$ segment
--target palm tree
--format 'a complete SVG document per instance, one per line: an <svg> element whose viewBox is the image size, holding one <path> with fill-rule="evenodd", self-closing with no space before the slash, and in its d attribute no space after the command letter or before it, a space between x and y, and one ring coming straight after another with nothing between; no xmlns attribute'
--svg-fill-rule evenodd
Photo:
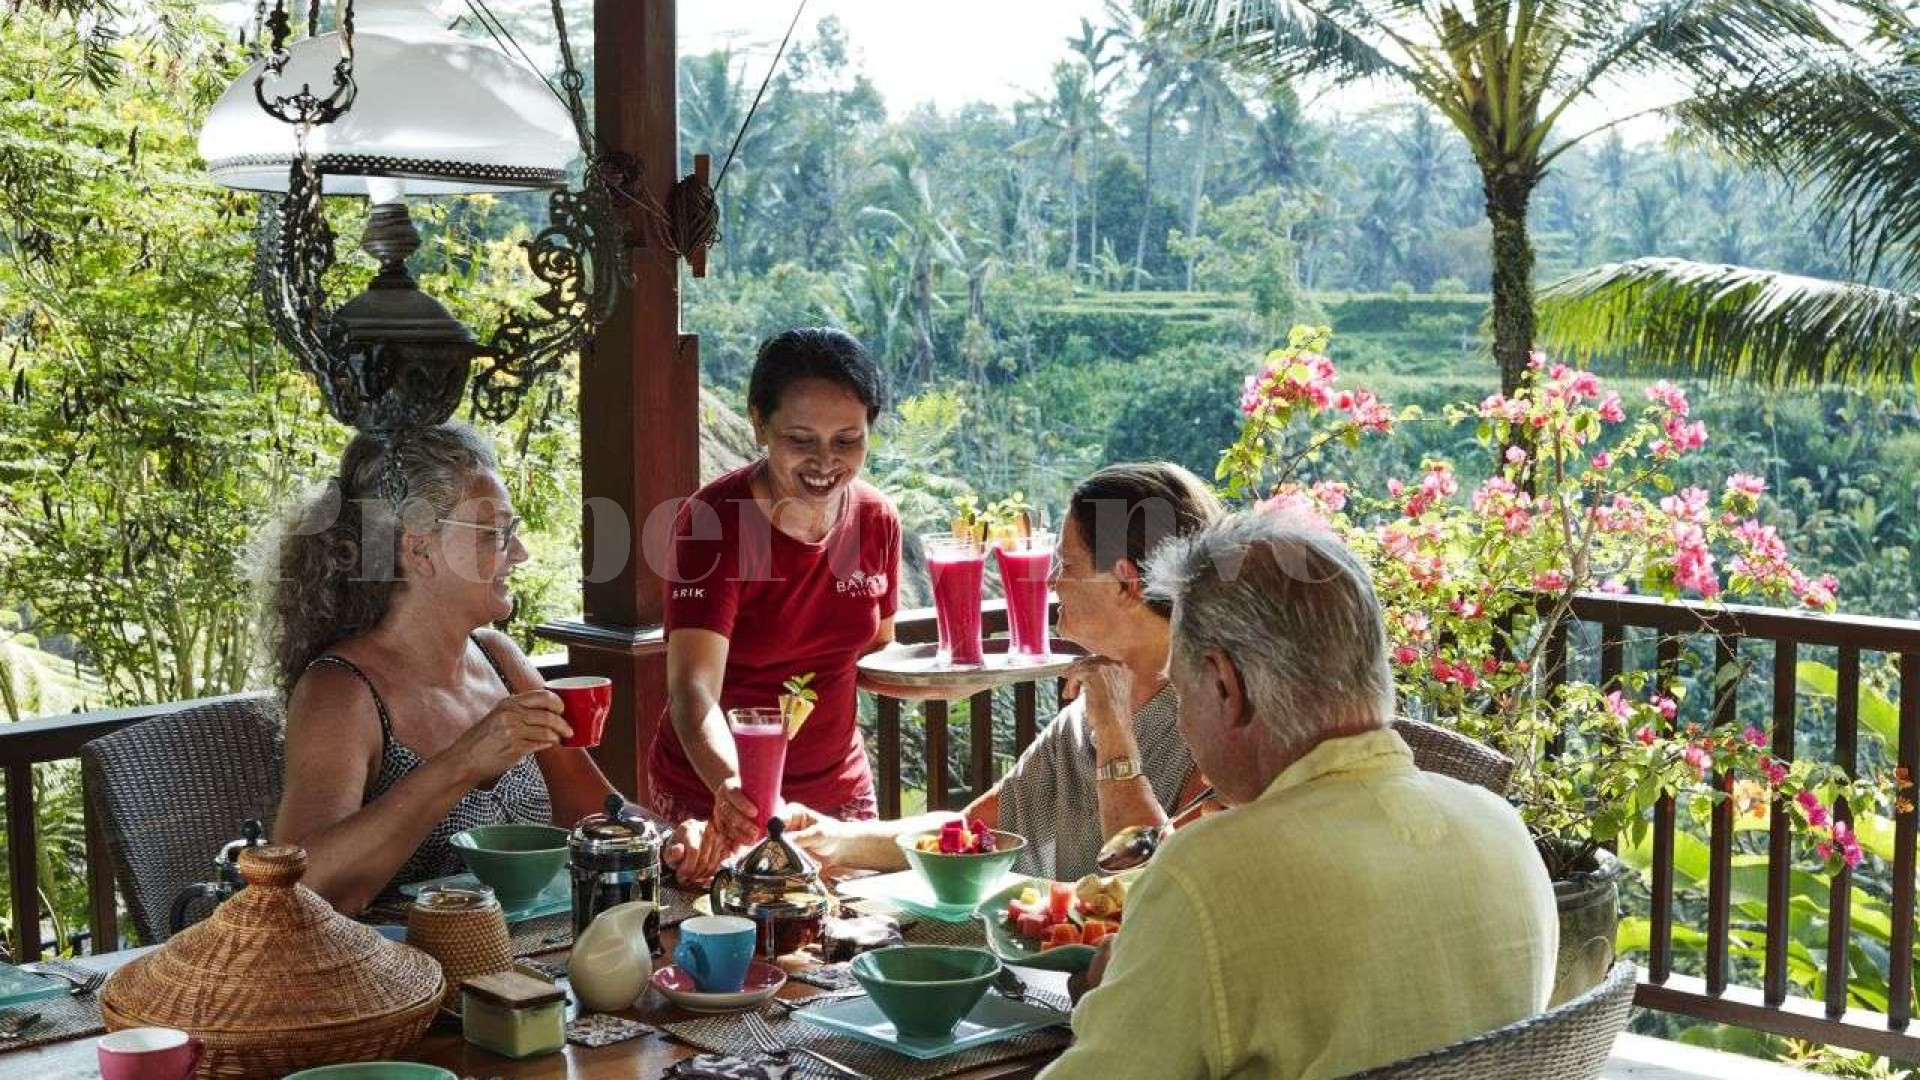
<svg viewBox="0 0 1920 1080"><path fill-rule="evenodd" d="M1204 199L1214 138L1225 124L1245 119L1245 107L1240 94L1227 80L1228 66L1194 46L1184 54L1168 83L1167 104L1177 114L1184 115L1189 124L1194 148L1192 152L1193 166L1187 203L1187 236L1197 240L1201 205ZM1186 261L1184 288L1190 292L1194 289L1195 258L1190 255Z"/></svg>
<svg viewBox="0 0 1920 1080"><path fill-rule="evenodd" d="M913 343L914 374L922 385L932 379L935 357L932 339L936 276L945 268L967 269L968 263L953 230L945 223L931 188L917 142L902 136L879 157L884 179L883 205L868 205L859 214L887 227L889 249L904 269Z"/></svg>
<svg viewBox="0 0 1920 1080"><path fill-rule="evenodd" d="M681 59L678 72L679 113L678 122L683 172L690 169L693 153L712 154L718 171L744 120L752 96L744 70L728 48ZM721 220L718 269L723 274L743 265L747 254L746 211L762 202L756 189L762 180L759 163L779 158L786 135L775 107L765 110L746 131L725 176L725 185L716 193Z"/></svg>
<svg viewBox="0 0 1920 1080"><path fill-rule="evenodd" d="M1068 179L1070 231L1067 269L1076 281L1079 273L1080 193L1088 180L1087 152L1104 124L1086 66L1062 60L1053 67L1051 96L1023 103L1016 111L1031 118L1041 133L1013 144L1012 151L1026 154L1042 148L1065 167Z"/></svg>
<svg viewBox="0 0 1920 1080"><path fill-rule="evenodd" d="M1770 165L1809 183L1816 210L1843 232L1856 281L1836 281L1726 264L1653 257L1596 267L1556 283L1541 292L1542 333L1550 342L1583 353L1606 352L1643 366L1775 383L1906 383L1920 376L1920 195L1920 29L1887 18L1866 50L1819 58L1698 101L1683 117L1696 125L1710 120L1727 147L1748 161ZM1721 242L1722 255L1738 251L1737 243Z"/></svg>
<svg viewBox="0 0 1920 1080"><path fill-rule="evenodd" d="M1517 389L1534 345L1533 248L1528 225L1529 201L1549 166L1572 146L1623 119L1569 135L1560 130L1569 109L1579 102L1599 100L1623 78L1657 75L1702 94L1768 68L1781 56L1839 43L1812 0L1481 0L1464 5L1453 0L1142 0L1152 16L1206 36L1237 66L1283 78L1325 77L1340 85L1368 82L1398 84L1437 109L1466 140L1479 170L1492 232L1493 350L1504 391Z"/></svg>
<svg viewBox="0 0 1920 1080"><path fill-rule="evenodd" d="M1078 36L1067 38L1068 47L1086 68L1088 97L1094 122L1089 131L1087 158L1091 159L1088 165L1089 228L1088 251L1091 259L1099 250L1098 226L1099 222L1098 183L1101 138L1108 132L1105 117L1105 100L1115 73L1109 70L1122 61L1121 55L1107 53L1108 47L1120 33L1111 27L1096 31L1089 19L1082 17Z"/></svg>
<svg viewBox="0 0 1920 1080"><path fill-rule="evenodd" d="M1145 274L1144 265L1149 229L1152 216L1154 149L1160 111L1166 102L1168 81L1180 62L1181 47L1168 32L1144 28L1118 0L1107 0L1106 9L1113 33L1141 79L1132 102L1134 107L1143 109L1142 198L1131 273L1131 287L1139 290Z"/></svg>

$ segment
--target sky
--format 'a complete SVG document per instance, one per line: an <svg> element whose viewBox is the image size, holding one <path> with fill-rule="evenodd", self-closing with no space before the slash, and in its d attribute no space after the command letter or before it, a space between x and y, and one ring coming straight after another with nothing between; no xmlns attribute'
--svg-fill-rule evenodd
<svg viewBox="0 0 1920 1080"><path fill-rule="evenodd" d="M1067 55L1066 38L1077 36L1082 17L1099 26L1106 20L1101 0L808 0L795 39L805 40L822 17L837 17L846 30L858 64L879 89L892 116L901 116L925 101L945 112L977 100L1006 106L1046 86L1052 66ZM798 0L683 0L677 11L679 44L682 53L700 53L723 47L753 58L747 68L756 87L791 20ZM1308 116L1322 122L1412 100L1410 96L1374 87L1319 93L1307 86ZM1569 110L1570 134L1659 101L1648 95L1659 88L1615 88L1604 105L1586 102ZM1659 139L1667 127L1655 117L1621 125L1628 142Z"/></svg>
<svg viewBox="0 0 1920 1080"><path fill-rule="evenodd" d="M1066 39L1077 34L1081 18L1104 23L1104 0L807 0L795 40L809 40L821 18L838 17L854 50L854 62L878 87L892 116L899 117L926 102L945 112L977 100L1005 106L1046 87L1052 66L1067 54ZM682 53L701 53L725 47L742 56L749 83L757 88L800 0L680 0L677 11L679 46ZM1403 94L1372 87L1323 93L1307 85L1308 116L1323 123L1411 100ZM1569 111L1569 134L1657 102L1657 88L1614 88L1604 104L1582 103ZM1667 128L1657 117L1627 123L1620 128L1629 142L1658 139ZM250 18L253 4L237 0L221 0L215 5L224 19L235 24ZM466 6L459 0L422 0L444 14L458 14ZM590 5L578 0L567 5L571 18L583 18ZM495 0L495 8L538 7L523 0Z"/></svg>

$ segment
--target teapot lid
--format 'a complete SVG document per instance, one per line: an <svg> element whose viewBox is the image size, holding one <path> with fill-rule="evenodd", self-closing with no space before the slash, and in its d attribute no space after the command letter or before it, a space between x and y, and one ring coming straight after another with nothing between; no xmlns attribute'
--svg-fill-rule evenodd
<svg viewBox="0 0 1920 1080"><path fill-rule="evenodd" d="M767 838L740 858L735 872L740 877L757 884L785 882L801 879L811 882L818 880L819 866L807 854L793 845L783 837L785 823L775 816L766 823Z"/></svg>

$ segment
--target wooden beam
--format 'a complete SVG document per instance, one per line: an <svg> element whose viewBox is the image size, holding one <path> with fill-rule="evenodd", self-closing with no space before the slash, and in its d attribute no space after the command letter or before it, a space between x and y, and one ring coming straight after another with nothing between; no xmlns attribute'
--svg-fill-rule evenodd
<svg viewBox="0 0 1920 1080"><path fill-rule="evenodd" d="M656 644L662 613L662 554L674 500L690 495L699 483L699 379L697 339L679 331L678 260L652 235L650 218L636 205L628 208L628 225L635 240L632 282L625 299L581 361L580 400L584 529L583 619L541 628L543 635L567 644L573 670L606 675L615 682L615 712L597 757L615 785L639 800L647 799L644 759L666 704L664 649ZM637 166L641 199L664 207L677 171L675 0L595 0L595 125L602 152L629 157Z"/></svg>

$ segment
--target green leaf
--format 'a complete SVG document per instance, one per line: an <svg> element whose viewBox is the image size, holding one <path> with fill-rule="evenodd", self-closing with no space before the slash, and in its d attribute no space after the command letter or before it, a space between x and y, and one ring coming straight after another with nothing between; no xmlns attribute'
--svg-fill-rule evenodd
<svg viewBox="0 0 1920 1080"><path fill-rule="evenodd" d="M1897 705L1863 681L1859 686L1858 715L1860 723L1888 747L1896 747L1898 743L1899 721ZM1838 670L1824 663L1803 660L1796 664L1796 685L1800 692L1838 702Z"/></svg>

